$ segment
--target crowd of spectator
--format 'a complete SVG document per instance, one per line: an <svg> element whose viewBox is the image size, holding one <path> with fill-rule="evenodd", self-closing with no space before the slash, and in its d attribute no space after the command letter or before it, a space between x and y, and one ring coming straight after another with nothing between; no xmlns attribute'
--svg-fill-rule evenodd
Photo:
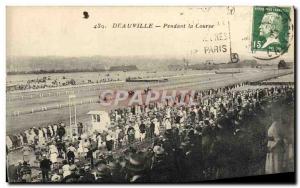
<svg viewBox="0 0 300 188"><path fill-rule="evenodd" d="M64 75L61 79L51 79L51 77L46 77L28 80L27 79L26 83L20 83L12 85L7 86L7 91L24 90L32 90L41 89L52 88L69 86L87 84L105 83L109 82L120 81L120 80L118 77L117 79L111 78L100 78L96 80L86 79L88 80L78 80L66 78Z"/></svg>
<svg viewBox="0 0 300 188"><path fill-rule="evenodd" d="M180 105L175 102L166 101L166 103L155 102L147 106L134 106L116 109L110 112L110 116L113 128L103 132L90 132L82 123L78 124L76 134L67 134L67 128L63 123L56 125L38 128L32 128L21 133L7 136L7 152L14 152L14 149L21 147L24 158L17 164L12 164L8 166L9 182L42 182L65 183L112 183L131 182L135 183L158 182L192 182L223 178L284 172L293 170L293 144L294 108L294 87L283 85L263 88L242 90L243 84L237 84L216 89L211 89L197 92L195 99L198 105ZM280 157L274 161L270 161L270 155ZM29 163L34 157L35 165Z"/></svg>

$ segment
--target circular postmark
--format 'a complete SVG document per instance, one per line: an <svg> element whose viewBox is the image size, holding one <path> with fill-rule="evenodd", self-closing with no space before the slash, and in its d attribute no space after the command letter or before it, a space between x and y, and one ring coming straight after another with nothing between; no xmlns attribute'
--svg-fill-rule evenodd
<svg viewBox="0 0 300 188"><path fill-rule="evenodd" d="M294 37L294 25L293 21L290 16L291 14L291 7L275 7L255 6L253 9L252 31L251 50L254 58L264 60L269 60L277 58L286 53L287 53L290 46L293 41Z"/></svg>

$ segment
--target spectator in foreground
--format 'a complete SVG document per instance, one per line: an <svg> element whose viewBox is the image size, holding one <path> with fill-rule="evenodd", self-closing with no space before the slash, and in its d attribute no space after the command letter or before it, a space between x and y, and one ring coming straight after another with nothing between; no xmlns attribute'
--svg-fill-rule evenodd
<svg viewBox="0 0 300 188"><path fill-rule="evenodd" d="M52 162L48 159L47 160L46 154L43 154L43 158L41 162L40 161L40 166L42 173L42 181L44 182L48 182L49 180L49 172L51 169Z"/></svg>

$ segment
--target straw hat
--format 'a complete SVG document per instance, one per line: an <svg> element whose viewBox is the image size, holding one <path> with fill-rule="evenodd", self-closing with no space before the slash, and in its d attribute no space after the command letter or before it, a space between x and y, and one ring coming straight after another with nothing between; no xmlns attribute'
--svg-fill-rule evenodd
<svg viewBox="0 0 300 188"><path fill-rule="evenodd" d="M54 173L51 179L52 182L60 182L61 180L61 176L55 173L55 175Z"/></svg>

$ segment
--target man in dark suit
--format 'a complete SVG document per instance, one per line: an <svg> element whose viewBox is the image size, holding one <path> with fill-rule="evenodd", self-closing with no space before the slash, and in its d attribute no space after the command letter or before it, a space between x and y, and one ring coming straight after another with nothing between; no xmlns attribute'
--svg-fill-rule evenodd
<svg viewBox="0 0 300 188"><path fill-rule="evenodd" d="M41 160L40 165L40 166L42 173L43 182L47 182L49 179L49 172L51 169L52 162L48 159L47 158L45 153L43 156L42 162Z"/></svg>

